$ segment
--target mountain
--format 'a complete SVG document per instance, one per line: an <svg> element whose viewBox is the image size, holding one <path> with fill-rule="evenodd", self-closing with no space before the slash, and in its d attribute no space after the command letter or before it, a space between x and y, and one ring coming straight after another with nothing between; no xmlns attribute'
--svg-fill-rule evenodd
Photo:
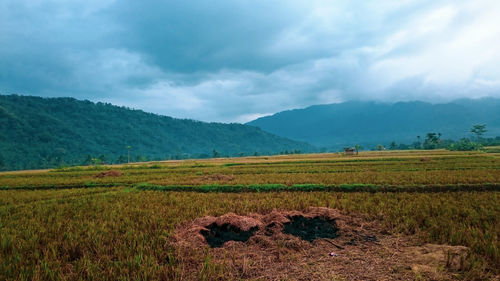
<svg viewBox="0 0 500 281"><path fill-rule="evenodd" d="M87 163L93 158L99 157L106 163L126 162L129 145L132 161L211 157L215 155L226 156L274 154L284 151L313 151L314 147L308 144L294 141L265 132L258 128L240 124L207 123L191 120L176 119L103 103L93 103L89 101L81 101L71 98L43 98L30 96L8 95L0 95L0 169L5 170L44 168Z"/></svg>
<svg viewBox="0 0 500 281"><path fill-rule="evenodd" d="M500 136L500 99L486 98L477 100L467 99L458 100L444 104L433 104L416 101L412 102L384 103L354 101L335 104L317 105L301 109L290 110L277 113L271 116L262 117L246 124L256 126L271 133L296 140L303 141L319 146L335 149L359 144L366 148L371 148L379 144L387 144L393 141L400 143L411 143L417 140L417 136L423 137L429 132L441 132L444 139L457 139L470 136L470 129L475 124L487 124L487 136Z"/></svg>

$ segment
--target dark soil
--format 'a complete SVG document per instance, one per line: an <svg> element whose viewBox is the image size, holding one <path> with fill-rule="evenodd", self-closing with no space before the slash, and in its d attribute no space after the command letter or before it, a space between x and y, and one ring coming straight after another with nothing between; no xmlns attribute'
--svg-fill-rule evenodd
<svg viewBox="0 0 500 281"><path fill-rule="evenodd" d="M304 240L311 242L319 238L328 238L332 239L337 237L338 228L334 220L326 218L319 217L307 218L303 216L298 215L290 218L290 222L284 224L283 233L290 234L299 237Z"/></svg>
<svg viewBox="0 0 500 281"><path fill-rule="evenodd" d="M424 244L418 237L392 234L378 220L359 214L346 214L334 209L324 208L310 208L304 211L291 211L277 210L264 214L239 215L231 213L216 217L206 216L181 225L169 239L168 245L176 249L175 258L184 264L180 280L200 280L200 271L205 274L204 278L211 280L357 280L460 280L462 270L468 266L465 262L469 250L462 246ZM207 254L210 259L209 267L212 271L207 271ZM207 249L205 254L200 254L200 249Z"/></svg>
<svg viewBox="0 0 500 281"><path fill-rule="evenodd" d="M208 245L213 248L218 247L222 247L225 242L232 241L238 241L245 242L257 231L258 227L253 227L246 231L234 225L227 223L220 225L220 226L214 223L201 230L200 232L205 238Z"/></svg>

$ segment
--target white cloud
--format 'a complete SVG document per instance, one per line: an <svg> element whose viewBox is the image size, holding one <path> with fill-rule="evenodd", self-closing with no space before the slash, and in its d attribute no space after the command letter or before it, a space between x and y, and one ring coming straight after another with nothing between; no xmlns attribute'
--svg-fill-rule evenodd
<svg viewBox="0 0 500 281"><path fill-rule="evenodd" d="M273 3L267 1L214 3L208 6L203 3L168 2L156 3L145 1L125 17L116 16L120 8L136 2L37 0L8 0L0 2L0 12L6 15L0 19L0 90L50 96L70 95L79 98L105 101L177 117L199 119L207 121L240 122L286 109L357 99L393 101L414 100L442 101L465 97L500 96L500 2L495 0L457 1L388 0L348 1L302 0Z"/></svg>
<svg viewBox="0 0 500 281"><path fill-rule="evenodd" d="M454 6L449 5L433 10L411 22L407 29L402 30L388 37L387 41L380 47L374 47L375 50L380 49L385 50L376 54L380 57L375 58L369 69L368 76L381 92L404 80L419 77L424 85L430 85L437 89L450 90L447 94L451 99L457 94L449 89L468 87L485 66L491 63L500 64L500 56L497 51L500 46L500 23L496 14L500 13L499 4L487 5L476 7L475 13L470 14L471 7L466 3L461 3ZM464 96L479 94L479 93L462 92ZM500 72L496 71L495 76L499 78ZM418 93L413 98L419 98ZM411 46L419 46L412 49Z"/></svg>

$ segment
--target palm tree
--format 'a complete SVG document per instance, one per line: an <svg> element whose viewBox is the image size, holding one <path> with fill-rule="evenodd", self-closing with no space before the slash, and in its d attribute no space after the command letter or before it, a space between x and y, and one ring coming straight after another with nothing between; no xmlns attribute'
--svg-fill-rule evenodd
<svg viewBox="0 0 500 281"><path fill-rule="evenodd" d="M128 163L130 163L130 152L131 146L127 146L128 154Z"/></svg>

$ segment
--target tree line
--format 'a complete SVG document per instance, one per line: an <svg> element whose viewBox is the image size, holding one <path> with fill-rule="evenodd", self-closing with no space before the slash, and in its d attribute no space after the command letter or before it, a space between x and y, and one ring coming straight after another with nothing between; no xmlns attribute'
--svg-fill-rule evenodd
<svg viewBox="0 0 500 281"><path fill-rule="evenodd" d="M471 137L465 137L458 140L444 139L442 138L442 134L438 132L429 132L422 138L421 136L417 136L415 142L408 144L401 143L399 144L393 141L386 146L380 144L371 150L398 150L421 149L429 150L434 149L448 149L454 151L468 151L479 150L486 146L496 146L500 145L500 136L493 138L485 138L484 135L487 131L487 124L475 124L469 131L474 135Z"/></svg>

